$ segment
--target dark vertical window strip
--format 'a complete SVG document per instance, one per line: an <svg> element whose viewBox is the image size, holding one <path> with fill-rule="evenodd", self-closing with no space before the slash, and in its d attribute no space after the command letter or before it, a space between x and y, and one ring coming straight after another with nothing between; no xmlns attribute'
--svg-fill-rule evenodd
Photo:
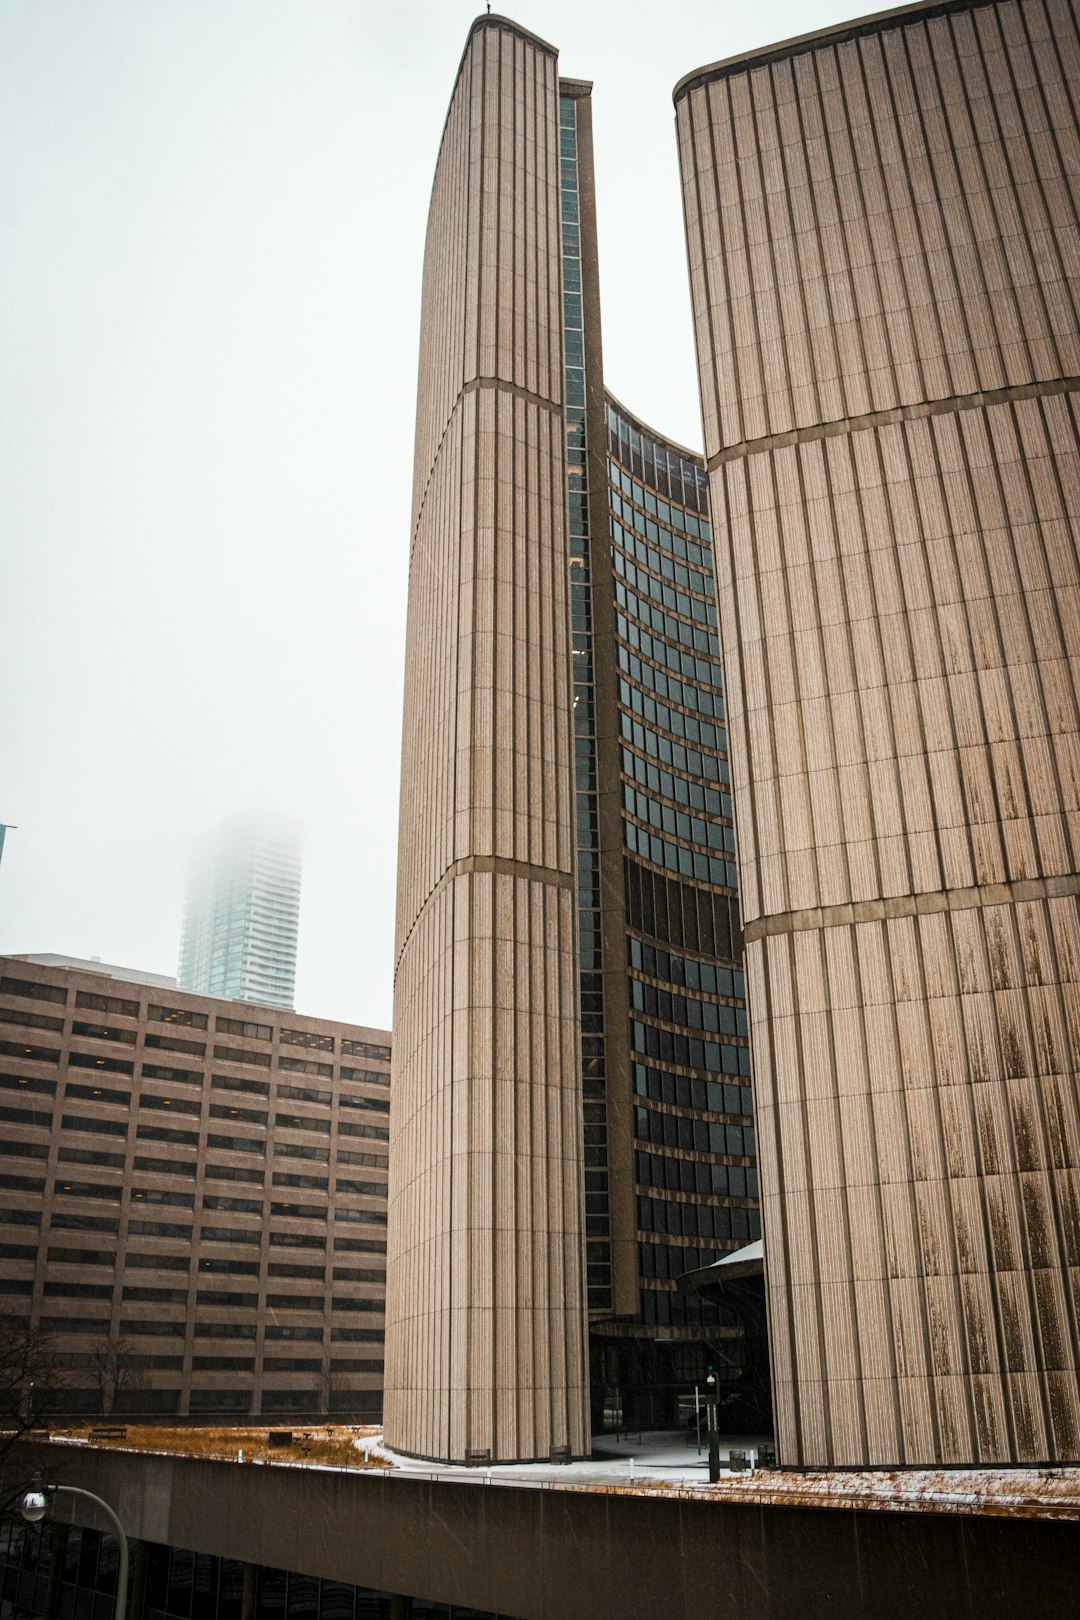
<svg viewBox="0 0 1080 1620"><path fill-rule="evenodd" d="M577 106L574 97L560 98L560 157L566 398L570 588L574 677L574 715L583 1086L587 1122L605 1091L599 875L597 771L593 674L592 595L589 561L588 450L585 408L585 337L582 304L577 148ZM595 1130L586 1146L586 1211L588 1308L608 1311L612 1304L606 1142Z"/></svg>

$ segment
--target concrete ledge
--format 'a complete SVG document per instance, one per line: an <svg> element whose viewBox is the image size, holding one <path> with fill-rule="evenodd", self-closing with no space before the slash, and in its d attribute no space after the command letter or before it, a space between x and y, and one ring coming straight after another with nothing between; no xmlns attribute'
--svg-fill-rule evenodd
<svg viewBox="0 0 1080 1620"><path fill-rule="evenodd" d="M483 1608L527 1620L699 1620L710 1615L738 1614L741 1620L856 1620L907 1620L920 1609L940 1620L1018 1620L1072 1612L1078 1535L1076 1524L1011 1516L962 1516L762 1505L646 1492L489 1487L315 1468L281 1468L48 1445L35 1447L35 1460L54 1481L86 1486L114 1504L132 1537L380 1589Z"/></svg>

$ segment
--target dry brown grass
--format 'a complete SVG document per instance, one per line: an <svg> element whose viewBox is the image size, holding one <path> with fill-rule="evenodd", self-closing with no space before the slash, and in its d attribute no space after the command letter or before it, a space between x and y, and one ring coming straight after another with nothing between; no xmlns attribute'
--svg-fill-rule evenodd
<svg viewBox="0 0 1080 1620"><path fill-rule="evenodd" d="M338 1425L220 1426L184 1427L132 1422L116 1425L127 1430L124 1439L89 1439L94 1429L112 1425L98 1423L51 1429L56 1438L86 1439L93 1445L109 1448L163 1452L236 1461L241 1453L244 1461L290 1463L307 1462L340 1467L359 1468L387 1467L385 1459L371 1459L367 1452L359 1450L353 1442L379 1433L375 1427ZM291 1445L271 1445L269 1437L275 1427L292 1433Z"/></svg>

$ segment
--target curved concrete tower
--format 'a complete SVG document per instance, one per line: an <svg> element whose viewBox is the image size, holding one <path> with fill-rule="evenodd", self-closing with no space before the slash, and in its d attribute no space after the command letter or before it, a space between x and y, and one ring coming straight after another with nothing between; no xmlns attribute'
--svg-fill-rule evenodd
<svg viewBox="0 0 1080 1620"><path fill-rule="evenodd" d="M485 16L473 25L452 98L434 181L425 259L409 601L400 833L388 1251L385 1421L388 1444L419 1456L474 1461L580 1455L588 1450L583 1253L583 1163L578 999L559 199L559 102L556 52L501 17Z"/></svg>
<svg viewBox="0 0 1080 1620"><path fill-rule="evenodd" d="M1032 1463L1080 1456L1078 1112L1078 704L1077 413L1076 100L1080 63L1075 17L1064 0L947 1L878 16L702 70L680 83L676 97L735 785L780 1460L791 1465Z"/></svg>

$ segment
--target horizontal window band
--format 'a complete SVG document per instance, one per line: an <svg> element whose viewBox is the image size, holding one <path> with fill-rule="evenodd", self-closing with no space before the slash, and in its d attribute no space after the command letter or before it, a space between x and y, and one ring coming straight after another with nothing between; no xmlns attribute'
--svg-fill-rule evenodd
<svg viewBox="0 0 1080 1620"><path fill-rule="evenodd" d="M1057 876L898 896L776 914L744 922L744 939L748 944L769 936L905 917L1062 898L1080 894L1080 874Z"/></svg>
<svg viewBox="0 0 1080 1620"><path fill-rule="evenodd" d="M868 430L892 424L987 407L1008 402L1066 394L1080 390L1080 377L1067 377L905 405L866 414L784 431L728 446L708 457L707 466L710 472L731 461L790 446Z"/></svg>

